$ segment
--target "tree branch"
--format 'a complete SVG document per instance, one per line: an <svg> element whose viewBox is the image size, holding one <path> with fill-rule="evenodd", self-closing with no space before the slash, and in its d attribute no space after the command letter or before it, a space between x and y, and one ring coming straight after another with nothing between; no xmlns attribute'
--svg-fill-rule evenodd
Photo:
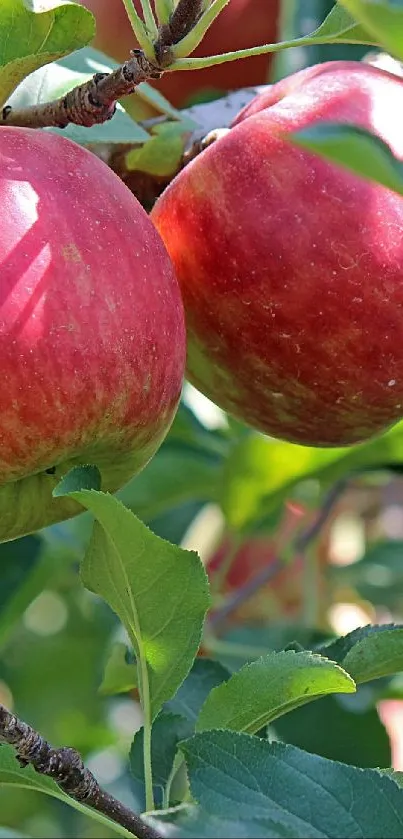
<svg viewBox="0 0 403 839"><path fill-rule="evenodd" d="M6 106L1 113L0 124L35 128L50 127L64 128L70 123L87 127L102 123L112 118L116 109L117 100L134 92L138 84L151 78L159 78L163 71L149 60L140 49L132 50L130 59L110 73L96 73L92 79L78 86L57 100L19 109Z"/></svg>
<svg viewBox="0 0 403 839"><path fill-rule="evenodd" d="M75 749L65 748L53 749L45 739L30 726L8 711L4 706L0 705L0 742L7 743L15 748L20 765L24 767L31 764L38 773L51 777L63 791L73 799L83 803L105 815L118 824L124 827L139 839L161 839L160 835L140 817L100 787L92 773L85 767L79 754Z"/></svg>

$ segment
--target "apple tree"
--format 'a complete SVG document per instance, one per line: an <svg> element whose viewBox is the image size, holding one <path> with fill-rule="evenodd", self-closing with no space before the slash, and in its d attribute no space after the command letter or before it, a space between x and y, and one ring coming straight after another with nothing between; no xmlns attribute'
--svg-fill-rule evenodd
<svg viewBox="0 0 403 839"><path fill-rule="evenodd" d="M87 0L2 0L0 7L0 837L225 837L401 837L403 832L403 483L403 3L398 0L265 0Z"/></svg>

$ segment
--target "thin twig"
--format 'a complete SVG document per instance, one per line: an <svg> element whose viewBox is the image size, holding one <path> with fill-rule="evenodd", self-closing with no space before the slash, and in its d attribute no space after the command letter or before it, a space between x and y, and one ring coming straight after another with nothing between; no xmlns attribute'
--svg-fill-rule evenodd
<svg viewBox="0 0 403 839"><path fill-rule="evenodd" d="M34 128L53 127L64 128L70 123L87 127L102 123L112 118L116 109L117 100L134 92L138 84L151 78L159 78L163 71L145 57L141 49L132 50L130 59L110 73L96 73L92 79L78 86L57 100L23 108L13 108L7 105L2 111L0 117L0 125L30 127Z"/></svg>
<svg viewBox="0 0 403 839"><path fill-rule="evenodd" d="M209 616L209 626L216 626L226 620L236 609L242 605L249 599L264 585L269 582L281 572L285 567L285 563L278 559L276 559L259 571L248 581L227 598L221 607L220 607Z"/></svg>
<svg viewBox="0 0 403 839"><path fill-rule="evenodd" d="M209 621L209 626L216 626L223 622L235 611L255 594L262 586L271 581L283 570L287 567L287 563L277 558L259 571L235 592L227 598L221 607L211 614ZM292 550L298 553L303 553L311 543L319 534L338 500L349 484L350 478L343 478L335 482L326 495L315 519L308 527L299 533L292 543Z"/></svg>
<svg viewBox="0 0 403 839"><path fill-rule="evenodd" d="M301 552L305 550L308 546L319 534L322 528L326 522L335 505L350 483L350 477L344 477L335 482L326 494L315 519L307 528L299 533L294 542L295 550Z"/></svg>
<svg viewBox="0 0 403 839"><path fill-rule="evenodd" d="M83 803L103 814L132 833L138 839L161 839L160 835L140 817L100 787L94 776L84 765L79 753L74 749L65 747L54 750L45 739L30 726L8 711L4 706L0 704L0 742L7 743L15 748L17 758L21 766L32 765L38 773L51 777L63 791L73 799Z"/></svg>

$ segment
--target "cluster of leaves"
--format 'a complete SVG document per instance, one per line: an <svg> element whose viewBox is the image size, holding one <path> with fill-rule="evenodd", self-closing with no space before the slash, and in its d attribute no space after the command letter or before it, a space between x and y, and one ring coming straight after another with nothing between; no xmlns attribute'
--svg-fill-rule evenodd
<svg viewBox="0 0 403 839"><path fill-rule="evenodd" d="M168 822L178 836L204 835L264 836L351 835L359 828L361 835L371 837L375 829L385 836L400 836L403 825L403 792L399 786L399 776L351 767L267 739L267 726L283 715L328 694L353 694L358 684L386 677L401 669L403 658L403 626L371 626L310 650L299 648L269 652L232 674L220 663L196 657L201 640L203 620L209 604L207 577L197 554L182 550L157 536L117 499L100 491L97 469L90 467L73 470L56 489L57 496L68 493L93 514L96 520L81 571L83 585L103 598L118 616L126 630L136 661L127 662L121 646L113 651L104 682L104 692L138 688L145 721L132 743L130 762L138 799L146 810L161 809L153 818L163 835ZM3 747L0 756L0 782L25 786L53 795L82 810L47 779L40 778L32 771L19 768L9 748ZM186 776L181 772L185 760Z"/></svg>

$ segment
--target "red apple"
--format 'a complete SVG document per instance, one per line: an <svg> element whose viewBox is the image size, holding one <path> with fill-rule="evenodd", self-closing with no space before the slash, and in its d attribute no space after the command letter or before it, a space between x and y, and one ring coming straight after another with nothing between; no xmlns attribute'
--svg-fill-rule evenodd
<svg viewBox="0 0 403 839"><path fill-rule="evenodd" d="M245 540L235 552L221 588L221 594L228 595L234 593L252 581L254 577L267 568L273 571L272 579L262 585L231 614L231 622L240 623L259 623L263 621L277 619L285 615L289 617L297 617L302 604L302 592L303 560L298 555L282 567L277 568L278 559L275 542L266 534L252 536ZM232 539L228 535L222 541L212 556L207 567L208 575L213 586L217 574L219 574L232 546Z"/></svg>
<svg viewBox="0 0 403 839"><path fill-rule="evenodd" d="M64 473L74 465L91 463L100 467L104 490L114 491L145 465L158 447L171 424L180 395L184 367L185 343L183 308L170 259L146 212L114 173L94 155L68 140L50 132L4 127L0 129L0 194L2 211L0 237L0 541L14 538L81 511L77 504L65 499L52 500L52 489Z"/></svg>
<svg viewBox="0 0 403 839"><path fill-rule="evenodd" d="M312 513L305 506L288 499L285 504L283 514L274 532L261 532L248 535L238 544L234 542L234 536L230 533L225 534L207 562L207 571L213 591L227 597L231 597L254 581L260 580L260 585L229 614L229 622L234 624L271 622L284 619L298 621L304 608L305 566L306 558L295 547L297 535L310 526L317 513ZM332 522L338 514L337 507L323 527L315 544L314 576L310 578L317 588L316 597L320 608L315 618L322 627L328 626L327 610L329 603L327 573ZM262 577L267 571L269 575L264 582Z"/></svg>
<svg viewBox="0 0 403 839"><path fill-rule="evenodd" d="M318 446L344 446L368 439L399 420L403 414L403 198L295 146L288 135L323 120L354 124L371 130L386 141L398 157L403 158L403 136L397 115L403 110L403 80L375 67L355 62L334 62L322 72L312 70L298 87L276 102L276 85L269 94L276 103L243 120L194 159L171 183L156 203L151 215L173 260L183 295L188 333L187 373L192 383L228 412L265 433L297 443Z"/></svg>
<svg viewBox="0 0 403 839"><path fill-rule="evenodd" d="M277 20L279 12L279 0L231 0L213 24L200 45L192 55L197 56L211 55L274 42L277 38ZM163 78L154 84L174 105L179 106L189 102L195 94L201 94L214 90L221 92L264 83L267 79L271 56L261 55L196 71L166 73ZM125 61L129 56L130 50L137 46L122 0L80 0L96 17L97 29L93 45L118 61ZM141 0L133 0L137 11L141 13Z"/></svg>

